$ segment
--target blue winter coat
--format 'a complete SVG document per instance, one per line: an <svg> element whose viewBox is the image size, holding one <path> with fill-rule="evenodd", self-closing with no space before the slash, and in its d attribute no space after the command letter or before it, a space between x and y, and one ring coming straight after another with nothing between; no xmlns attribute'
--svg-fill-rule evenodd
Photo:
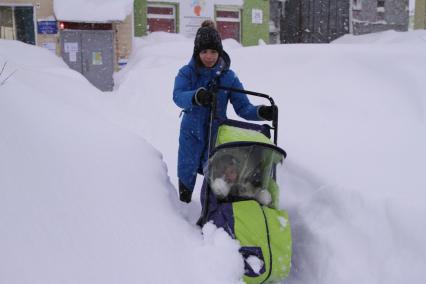
<svg viewBox="0 0 426 284"><path fill-rule="evenodd" d="M196 105L193 104L193 98L197 90L201 87L207 88L209 83L213 79L217 78L219 85L243 90L243 86L234 72L229 69L230 65L230 58L224 51L218 63L212 68L208 68L197 66L194 58L186 65L180 69L175 79L173 95L173 99L177 106L183 109L183 116L180 130L178 160L178 178L189 190L194 188L197 172L201 172L202 166L207 157L209 121L210 108ZM216 116L219 121L226 119L226 111L229 100L232 104L236 113L241 117L248 120L262 120L258 114L258 107L251 104L245 94L220 90L217 94L217 109Z"/></svg>

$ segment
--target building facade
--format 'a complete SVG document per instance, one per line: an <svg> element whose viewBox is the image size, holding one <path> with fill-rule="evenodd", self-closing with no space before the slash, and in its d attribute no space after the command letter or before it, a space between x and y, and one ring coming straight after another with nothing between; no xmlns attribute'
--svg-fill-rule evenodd
<svg viewBox="0 0 426 284"><path fill-rule="evenodd" d="M284 1L276 0L270 0L270 11L269 32L269 43L274 44L280 44L281 42L281 20L283 13Z"/></svg>
<svg viewBox="0 0 426 284"><path fill-rule="evenodd" d="M40 0L36 1L32 0L0 0L0 38L4 39L17 40L27 43L44 47L56 53L57 51L58 33L58 29L53 11L53 0Z"/></svg>
<svg viewBox="0 0 426 284"><path fill-rule="evenodd" d="M414 25L414 29L426 29L426 0L416 0L415 7Z"/></svg>
<svg viewBox="0 0 426 284"><path fill-rule="evenodd" d="M392 29L398 31L408 31L409 21L408 0L289 0L285 1L277 0L271 0L271 18L271 43L281 42L282 43L327 43L345 34L350 33L356 35L378 32ZM421 1L425 2L425 0L416 0Z"/></svg>
<svg viewBox="0 0 426 284"><path fill-rule="evenodd" d="M386 30L407 31L409 23L409 15L408 0L352 0L352 34L357 35L384 31Z"/></svg>
<svg viewBox="0 0 426 284"><path fill-rule="evenodd" d="M96 14L96 19L87 18L83 20L78 16L74 18L66 11L59 10L55 12L54 5L66 0L0 0L0 38L4 39L17 40L45 48L62 57L71 68L81 73L94 85L105 92L113 89L112 73L126 63L131 52L133 37L133 16L131 11L125 18L102 18L102 14Z"/></svg>
<svg viewBox="0 0 426 284"><path fill-rule="evenodd" d="M215 20L218 30L221 35L222 39L232 38L246 46L251 45L257 45L261 39L267 43L269 40L269 1L265 0L183 0L158 1L134 0L135 36L144 36L151 32L160 31L175 33L180 33L190 37L194 36L202 21L206 19L211 19Z"/></svg>
<svg viewBox="0 0 426 284"><path fill-rule="evenodd" d="M289 0L285 1L277 0L271 0L271 6L275 11L271 13L271 25L276 30L278 30L280 43L327 43L349 32L350 28L350 4L349 0ZM276 41L275 37L271 36L272 40Z"/></svg>

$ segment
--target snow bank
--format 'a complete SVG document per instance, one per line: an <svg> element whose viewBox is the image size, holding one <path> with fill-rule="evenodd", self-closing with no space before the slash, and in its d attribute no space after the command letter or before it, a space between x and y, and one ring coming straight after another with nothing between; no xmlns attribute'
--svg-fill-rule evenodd
<svg viewBox="0 0 426 284"><path fill-rule="evenodd" d="M181 283L237 283L242 273L243 263L238 251L238 244L223 231L214 227L206 228L204 238L196 226L189 224L181 215L176 193L167 176L167 168L162 159L162 155L138 135L116 125L100 114L102 93L92 86L79 74L65 67L64 63L45 49L19 43L0 40L0 66L7 62L5 74L17 70L0 89L0 283Z"/></svg>
<svg viewBox="0 0 426 284"><path fill-rule="evenodd" d="M426 246L421 240L426 239L426 228L422 219L426 214L423 204L426 200L426 181L423 177L423 170L426 166L426 96L426 56L422 42L417 40L423 33L404 33L386 32L368 36L383 37L374 41L381 44L357 44L366 40L363 36L348 39L348 44L314 45L281 45L228 49L234 69L247 89L266 93L273 96L280 109L279 145L287 151L286 170L279 173L282 207L289 211L294 241L293 269L287 283L402 283L405 279L420 283L426 276L422 269L426 264ZM179 110L171 101L173 81L179 67L187 62L192 54L193 42L175 34L167 45L167 34L161 34L158 46L149 36L141 43L123 76L119 78L120 86L116 92L117 96L109 98L117 113L116 120L125 125L130 125L163 153L173 183L177 184L175 176L177 144L170 142L178 140ZM187 215L197 214L196 205L190 204ZM164 124L149 123L153 117L162 117ZM388 44L390 34L398 44ZM252 102L261 103L265 101L252 98ZM231 106L229 116L236 117ZM170 53L170 43L174 48Z"/></svg>
<svg viewBox="0 0 426 284"><path fill-rule="evenodd" d="M408 32L400 32L392 30L381 32L362 35L354 35L348 34L341 37L337 39L332 42L334 44L342 44L346 43L355 44L408 44L426 44L426 31L422 30L417 30Z"/></svg>

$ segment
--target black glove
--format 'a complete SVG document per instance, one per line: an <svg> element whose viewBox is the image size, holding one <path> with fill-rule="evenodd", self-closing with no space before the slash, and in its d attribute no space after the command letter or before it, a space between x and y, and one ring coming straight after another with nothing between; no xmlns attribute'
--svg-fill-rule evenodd
<svg viewBox="0 0 426 284"><path fill-rule="evenodd" d="M194 103L200 106L210 106L213 100L213 93L209 91L202 87L197 90L194 97Z"/></svg>
<svg viewBox="0 0 426 284"><path fill-rule="evenodd" d="M258 112L260 117L266 120L270 121L274 119L277 115L278 111L278 109L276 105L270 106L265 106L263 105L259 107L259 111Z"/></svg>
<svg viewBox="0 0 426 284"><path fill-rule="evenodd" d="M190 203L191 201L192 191L185 186L180 180L179 183L179 195L180 201L187 203Z"/></svg>

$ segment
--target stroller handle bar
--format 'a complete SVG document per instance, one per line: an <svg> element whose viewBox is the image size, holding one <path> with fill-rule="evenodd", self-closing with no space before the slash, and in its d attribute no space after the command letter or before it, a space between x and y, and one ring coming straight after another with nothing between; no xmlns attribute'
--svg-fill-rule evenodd
<svg viewBox="0 0 426 284"><path fill-rule="evenodd" d="M240 89L239 89L217 85L218 86L214 86L216 90L220 89L221 90L227 90L227 91L243 93L249 95L260 97L268 99L271 105L272 106L276 106L274 101L273 98L268 95L262 93ZM272 121L272 128L274 131L274 144L277 145L278 141L278 108L275 108L276 112Z"/></svg>
<svg viewBox="0 0 426 284"><path fill-rule="evenodd" d="M268 95L262 93L256 92L240 89L233 88L229 87L217 86L217 89L225 90L242 93L254 96L265 98L269 100L271 105L271 106L275 105L273 98Z"/></svg>

